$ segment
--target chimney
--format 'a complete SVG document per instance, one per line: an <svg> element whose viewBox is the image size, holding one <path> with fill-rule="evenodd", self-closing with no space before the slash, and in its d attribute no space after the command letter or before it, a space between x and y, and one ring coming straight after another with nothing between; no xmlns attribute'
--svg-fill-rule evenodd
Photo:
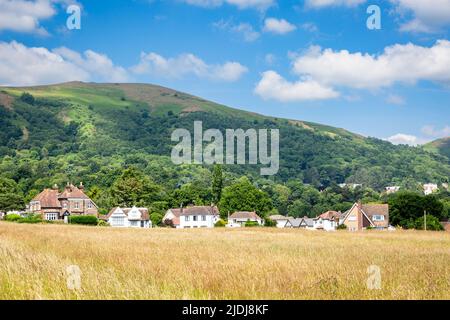
<svg viewBox="0 0 450 320"><path fill-rule="evenodd" d="M80 190L84 190L83 182L80 182L79 188Z"/></svg>
<svg viewBox="0 0 450 320"><path fill-rule="evenodd" d="M52 188L54 190L58 190L59 188L57 184L55 183Z"/></svg>
<svg viewBox="0 0 450 320"><path fill-rule="evenodd" d="M181 203L180 206L180 214L184 213L183 212L183 203Z"/></svg>

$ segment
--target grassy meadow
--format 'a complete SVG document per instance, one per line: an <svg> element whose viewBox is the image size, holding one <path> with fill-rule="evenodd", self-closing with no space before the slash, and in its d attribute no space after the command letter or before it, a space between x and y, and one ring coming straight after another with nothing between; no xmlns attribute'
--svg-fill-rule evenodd
<svg viewBox="0 0 450 320"><path fill-rule="evenodd" d="M328 233L303 230L251 229L176 230L166 229L137 230L57 225L30 225L0 222L0 299L450 299L450 233L408 231L384 232L371 231L356 233L343 232ZM68 290L66 268L71 265L78 265L81 271L81 289ZM381 271L381 290L371 290L367 288L368 268L372 265L379 266Z"/></svg>

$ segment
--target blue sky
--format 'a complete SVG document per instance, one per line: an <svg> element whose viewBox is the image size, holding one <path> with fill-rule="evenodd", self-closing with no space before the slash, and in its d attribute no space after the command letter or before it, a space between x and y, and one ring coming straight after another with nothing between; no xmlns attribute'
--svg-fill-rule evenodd
<svg viewBox="0 0 450 320"><path fill-rule="evenodd" d="M360 134L386 139L396 143L417 144L450 135L450 43L449 38L450 16L450 0L425 1L421 0L393 0L377 1L355 0L308 0L304 1L248 0L97 0L84 1L55 0L0 0L0 85L31 85L76 80L104 82L139 82L159 84L234 107L273 116L310 121L341 127ZM81 30L68 30L66 8L72 3L81 7ZM368 5L377 5L381 11L381 30L369 30L366 25Z"/></svg>

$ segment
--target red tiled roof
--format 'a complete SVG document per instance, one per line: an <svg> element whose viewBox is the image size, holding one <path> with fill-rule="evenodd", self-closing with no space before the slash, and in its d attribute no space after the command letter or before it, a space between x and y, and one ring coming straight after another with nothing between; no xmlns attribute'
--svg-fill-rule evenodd
<svg viewBox="0 0 450 320"><path fill-rule="evenodd" d="M322 214L317 218L315 219L322 218L324 220L335 220L340 218L341 213L334 211L328 211Z"/></svg>
<svg viewBox="0 0 450 320"><path fill-rule="evenodd" d="M40 203L41 208L55 208L60 209L61 205L58 199L58 197L59 191L54 189L44 189L41 193L36 196L32 201L39 201Z"/></svg>
<svg viewBox="0 0 450 320"><path fill-rule="evenodd" d="M71 184L67 186L66 186L63 192L59 195L59 199L77 198L80 199L89 199L85 193L80 189L72 184Z"/></svg>

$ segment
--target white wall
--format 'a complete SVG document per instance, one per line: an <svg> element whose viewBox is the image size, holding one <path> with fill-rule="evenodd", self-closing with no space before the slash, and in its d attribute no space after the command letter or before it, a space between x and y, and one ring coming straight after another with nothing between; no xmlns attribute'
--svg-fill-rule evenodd
<svg viewBox="0 0 450 320"><path fill-rule="evenodd" d="M219 220L219 216L207 215L181 215L180 218L180 224L178 228L214 228L214 224ZM202 219L202 217L205 217L205 220ZM196 221L195 222L194 217L196 217ZM188 217L188 221L185 219Z"/></svg>

